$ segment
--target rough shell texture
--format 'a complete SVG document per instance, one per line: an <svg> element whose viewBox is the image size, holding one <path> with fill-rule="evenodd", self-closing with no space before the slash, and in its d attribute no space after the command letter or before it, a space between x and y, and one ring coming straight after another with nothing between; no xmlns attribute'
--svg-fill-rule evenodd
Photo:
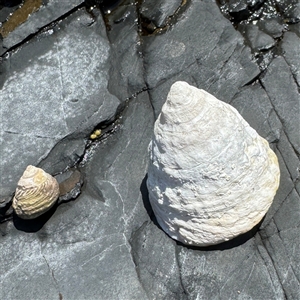
<svg viewBox="0 0 300 300"><path fill-rule="evenodd" d="M56 179L42 169L29 165L26 169L19 181L13 200L13 207L15 211L18 216L24 219L32 219L37 217L41 215L50 209L55 203L58 198L59 194L59 185Z"/></svg>
<svg viewBox="0 0 300 300"><path fill-rule="evenodd" d="M147 183L150 201L158 222L166 233L175 239L189 245L204 246L216 244L233 238L252 229L263 218L270 206L279 184L280 173L276 155L269 147L268 142L257 134L233 107L217 99L205 91L191 86L184 82L176 82L172 86L162 110L155 124L153 141L149 144L150 160Z"/></svg>

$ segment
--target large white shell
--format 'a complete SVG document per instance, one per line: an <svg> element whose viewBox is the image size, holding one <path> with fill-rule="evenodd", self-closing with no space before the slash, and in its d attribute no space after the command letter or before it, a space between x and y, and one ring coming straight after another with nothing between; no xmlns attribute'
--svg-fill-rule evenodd
<svg viewBox="0 0 300 300"><path fill-rule="evenodd" d="M280 173L277 158L273 151L269 147L268 142L257 134L233 107L217 99L205 91L196 88L184 82L176 82L172 86L160 115L155 123L153 139L149 146L150 160L147 183L150 202L158 222L166 233L175 239L189 245L204 246L216 244L233 238L252 229L265 215L271 204L279 184Z"/></svg>
<svg viewBox="0 0 300 300"><path fill-rule="evenodd" d="M27 219L32 219L37 217L41 215L50 209L55 203L58 198L59 194L59 185L56 179L42 169L29 165L26 169L19 181L13 200L13 207L16 213L20 218Z"/></svg>

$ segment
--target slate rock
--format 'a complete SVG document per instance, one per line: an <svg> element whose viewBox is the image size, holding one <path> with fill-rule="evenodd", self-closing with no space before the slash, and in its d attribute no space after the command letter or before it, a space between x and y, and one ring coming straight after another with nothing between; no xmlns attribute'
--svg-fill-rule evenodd
<svg viewBox="0 0 300 300"><path fill-rule="evenodd" d="M271 18L259 20L257 23L257 25L261 30L274 38L278 38L282 36L284 29L285 31L286 26L287 25L283 24L281 18L277 17L278 18Z"/></svg>
<svg viewBox="0 0 300 300"><path fill-rule="evenodd" d="M108 20L113 24L108 32L108 37L110 41L110 62L109 77L112 79L108 81L108 91L120 99L124 100L145 89L146 87L144 80L142 57L140 53L140 38L138 32L138 25L136 21L138 17L136 7L132 5L124 6L120 6L114 13Z"/></svg>
<svg viewBox="0 0 300 300"><path fill-rule="evenodd" d="M272 204L269 210L262 223L261 228L260 234L266 239L269 235L269 230L268 228L273 221L272 219L274 215L280 208L290 193L291 193L295 186L293 181L290 176L289 170L286 166L286 162L288 158L282 156L280 150L276 149L274 149L276 154L278 158L280 169L281 174L280 179L280 183L279 188L275 196ZM296 165L298 165L299 161L297 158L298 162ZM272 232L272 234L274 233L276 232ZM285 141L284 138L283 141ZM296 206L295 209L297 209Z"/></svg>
<svg viewBox="0 0 300 300"><path fill-rule="evenodd" d="M290 31L296 33L299 37L300 35L300 22L299 22L295 24L289 24L289 27Z"/></svg>
<svg viewBox="0 0 300 300"><path fill-rule="evenodd" d="M290 67L291 71L294 76L296 80L298 85L300 85L300 38L295 33L291 32L286 32L283 37L282 41L281 46L283 53L283 55L287 62Z"/></svg>
<svg viewBox="0 0 300 300"><path fill-rule="evenodd" d="M269 266L263 259L261 253L264 249L260 250L260 242L256 239L251 239L236 248L219 251L200 251L189 249L182 247L179 248L178 259L181 272L182 283L190 299L195 299L200 296L203 299L237 299L241 298L252 299L257 299L261 298L270 299L283 299L284 293L278 286L280 284L278 279L270 276L274 271L271 264Z"/></svg>
<svg viewBox="0 0 300 300"><path fill-rule="evenodd" d="M83 0L78 0L66 1L62 2L57 0L49 0L43 5L35 12L29 16L27 21L21 24L6 37L3 40L3 47L0 51L0 55L15 45L21 42L25 39L30 35L36 33L38 30L52 22L73 9L83 3Z"/></svg>
<svg viewBox="0 0 300 300"><path fill-rule="evenodd" d="M244 0L230 0L228 4L228 10L230 15L233 19L236 23L237 22L247 19L250 15L251 13L248 6L246 1Z"/></svg>
<svg viewBox="0 0 300 300"><path fill-rule="evenodd" d="M17 182L28 164L37 165L60 140L70 135L80 128L81 133L69 138L76 143L75 149L69 148L69 152L78 156L82 154L85 144L83 138L97 124L114 116L120 102L116 97L110 94L106 88L108 72L109 44L106 36L104 23L86 26L87 13L82 9L61 24L52 33L28 43L19 51L11 55L5 63L7 68L1 93L1 154L1 172L6 175L1 182L1 195L9 195L14 191ZM57 163L53 160L50 168L44 168L49 173L60 171L51 167ZM58 159L64 155L60 152ZM101 89L101 96L98 95Z"/></svg>
<svg viewBox="0 0 300 300"><path fill-rule="evenodd" d="M285 132L296 153L300 153L300 134L299 130L300 126L299 109L299 93L298 88L288 65L283 57L276 57L269 66L267 71L264 77L262 77L262 83L273 104L274 109L281 121Z"/></svg>
<svg viewBox="0 0 300 300"><path fill-rule="evenodd" d="M282 132L280 138L280 139L277 145L277 150L281 153L282 157L285 161L285 165L289 172L288 177L290 177L293 182L296 182L299 177L300 167L299 157L297 155L290 142L284 132Z"/></svg>
<svg viewBox="0 0 300 300"><path fill-rule="evenodd" d="M278 231L277 224L273 221L274 233L264 240L264 245L267 250L267 255L271 257L273 262L273 266L278 275L277 276L277 282L279 281L281 285L284 292L284 297L280 297L283 299L295 299L299 298L300 294L299 283L298 279L299 273L299 259L300 255L299 248L295 248L294 249L295 245L299 245L300 241L299 236L296 232L299 230L298 225L295 227L291 227L287 230ZM298 206L294 207L294 209L299 207ZM295 217L295 214L290 217Z"/></svg>
<svg viewBox="0 0 300 300"><path fill-rule="evenodd" d="M298 23L300 20L300 4L297 0L294 0L290 1L285 1L279 5L280 9L281 10L283 15L287 22L292 23Z"/></svg>
<svg viewBox="0 0 300 300"><path fill-rule="evenodd" d="M282 125L276 113L275 112L266 92L259 84L255 84L250 86L244 87L234 98L230 103L234 107L235 107L243 117L250 125L253 128L257 131L259 135L265 138L269 143L273 143L278 141L281 135Z"/></svg>
<svg viewBox="0 0 300 300"><path fill-rule="evenodd" d="M148 20L152 22L153 22L156 27L162 27L166 25L168 17L171 17L181 5L183 1L179 0L173 1L162 0L164 1L159 1L155 0L157 1L143 1L139 8L139 11L142 16Z"/></svg>
<svg viewBox="0 0 300 300"><path fill-rule="evenodd" d="M171 240L167 235L152 222L145 222L138 230L134 231L129 242L132 248L132 253L133 259L137 268L137 273L141 283L148 296L148 299L188 299L183 286L182 286L175 241Z"/></svg>
<svg viewBox="0 0 300 300"><path fill-rule="evenodd" d="M145 37L143 45L144 61L146 72L145 78L147 85L150 89L151 96L156 116L157 116L165 100L170 87L175 81L182 80L186 81L190 84L206 90L218 98L229 102L238 91L239 87L245 85L259 74L259 69L252 59L249 48L245 47L243 38L232 26L230 22L220 15L220 11L216 4L209 2L196 2L183 13L177 24L164 34L153 37ZM214 19L211 23L211 14L219 17Z"/></svg>
<svg viewBox="0 0 300 300"><path fill-rule="evenodd" d="M239 25L239 29L243 34L246 38L251 48L255 52L263 50L267 50L271 48L275 45L275 42L273 38L269 35L259 30L258 26L250 24L245 24L247 25Z"/></svg>
<svg viewBox="0 0 300 300"><path fill-rule="evenodd" d="M0 249L2 254L8 245L15 244L14 250L5 256L6 263L1 264L1 276L6 275L6 279L1 278L2 283L1 298L12 299L23 297L23 299L42 298L47 294L50 299L58 297L60 293L64 299L118 299L146 299L146 295L137 277L134 263L131 256L131 249L128 241L132 232L142 225L145 220L150 220L143 203L140 189L141 179L146 176L147 156L147 148L152 134L153 116L147 112L152 111L147 93L143 93L133 100L123 116L124 122L119 130L96 149L92 161L83 170L87 175L85 190L75 201L63 204L58 207L49 221L38 231L31 228L32 233L26 233L28 223L24 222L18 225L19 231L11 223L5 229L5 237L1 239ZM16 289L10 289L12 277ZM127 173L126 179L123 172L115 172L122 169ZM42 289L38 288L42 283L46 286ZM13 266L19 264L18 271ZM27 270L23 274L20 270Z"/></svg>
<svg viewBox="0 0 300 300"><path fill-rule="evenodd" d="M2 64L0 78L2 85L11 77L10 68L23 75L35 65L38 70L45 65L36 63L42 53L48 53L53 46L55 37L62 64L70 78L67 82L74 97L82 92L86 104L77 106L76 117L85 119L84 123L70 122L72 129L65 136L61 136L48 148L42 161L48 169L60 171L70 164L78 164L78 157L84 157L80 164L80 169L85 177L81 195L76 200L63 203L42 219L30 223L22 222L14 216L12 220L0 224L0 263L1 299L154 299L299 299L300 242L299 229L299 154L296 150L297 102L299 95L291 63L279 53L262 75L251 55L251 49L244 45L244 39L223 16L215 3L207 0L192 2L168 31L160 36L142 37L137 33L138 27L133 14L120 23L111 25L111 43L106 37L105 27L100 16L91 26L91 18L85 18L84 25L80 22L83 12L63 18L61 34L54 29L54 34L38 33L41 43L30 41L32 55L24 48L19 49L22 63L9 65L10 60ZM153 130L153 112L159 113L171 84L178 80L184 80L208 91L226 102L232 102L255 127L267 136L278 156L281 172L280 186L272 205L259 229L233 243L210 249L184 247L171 240L156 224L148 202L145 184L148 156L147 149ZM89 134L100 124L117 119L116 112L119 112L119 125L102 140L92 142L91 147L85 147ZM33 79L41 85L55 80L45 76L41 69ZM17 143L7 136L7 142L22 148L26 138L14 135ZM102 83L97 89L94 105L89 101L94 85L88 80ZM19 153L20 160L25 161L31 154L24 148ZM60 93L50 93L56 89L53 84L48 94L54 103ZM23 85L22 93L29 95L33 85ZM143 80L133 73L142 69ZM11 88L11 97L15 98L18 91ZM296 33L298 24L288 25ZM84 79L79 75L92 68ZM95 108L96 113L90 116L90 107ZM13 174L12 179L16 183L19 177ZM32 153L38 150L34 143ZM42 144L51 143L44 138ZM117 90L119 79L121 93ZM147 91L139 90L148 85ZM70 62L67 68L62 62Z"/></svg>

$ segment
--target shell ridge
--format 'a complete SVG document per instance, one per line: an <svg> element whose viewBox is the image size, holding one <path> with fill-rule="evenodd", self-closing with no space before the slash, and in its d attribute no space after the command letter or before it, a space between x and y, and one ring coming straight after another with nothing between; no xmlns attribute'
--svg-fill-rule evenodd
<svg viewBox="0 0 300 300"><path fill-rule="evenodd" d="M55 178L41 169L30 165L26 169L23 174L18 183L13 201L13 207L15 211L18 216L24 219L31 219L37 217L41 215L47 211L55 204L57 199L59 195L59 185Z"/></svg>
<svg viewBox="0 0 300 300"><path fill-rule="evenodd" d="M163 230L171 237L189 245L202 246L212 245L232 238L249 230L258 223L269 209L279 184L280 174L277 157L270 148L267 141L258 134L242 117L235 108L204 91L191 86L184 82L175 82L171 88L161 113L155 123L153 137L149 147L150 162L148 172L147 185L149 193L149 199L158 222Z"/></svg>

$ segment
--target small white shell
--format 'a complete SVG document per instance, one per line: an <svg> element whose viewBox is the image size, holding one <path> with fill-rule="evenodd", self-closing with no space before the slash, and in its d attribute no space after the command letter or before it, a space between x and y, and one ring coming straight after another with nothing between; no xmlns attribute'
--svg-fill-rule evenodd
<svg viewBox="0 0 300 300"><path fill-rule="evenodd" d="M29 165L26 169L19 181L13 200L13 207L16 213L20 218L27 219L32 219L37 217L41 215L50 209L55 203L58 198L59 194L59 185L56 179L42 169Z"/></svg>
<svg viewBox="0 0 300 300"><path fill-rule="evenodd" d="M155 123L153 139L149 146L150 160L147 183L150 202L157 219L163 230L173 238L189 245L206 246L221 243L248 231L258 224L266 213L270 206L279 184L280 173L276 155L269 147L268 142L257 134L233 107L217 99L208 93L191 86L184 82L176 82L171 88L161 113Z"/></svg>

